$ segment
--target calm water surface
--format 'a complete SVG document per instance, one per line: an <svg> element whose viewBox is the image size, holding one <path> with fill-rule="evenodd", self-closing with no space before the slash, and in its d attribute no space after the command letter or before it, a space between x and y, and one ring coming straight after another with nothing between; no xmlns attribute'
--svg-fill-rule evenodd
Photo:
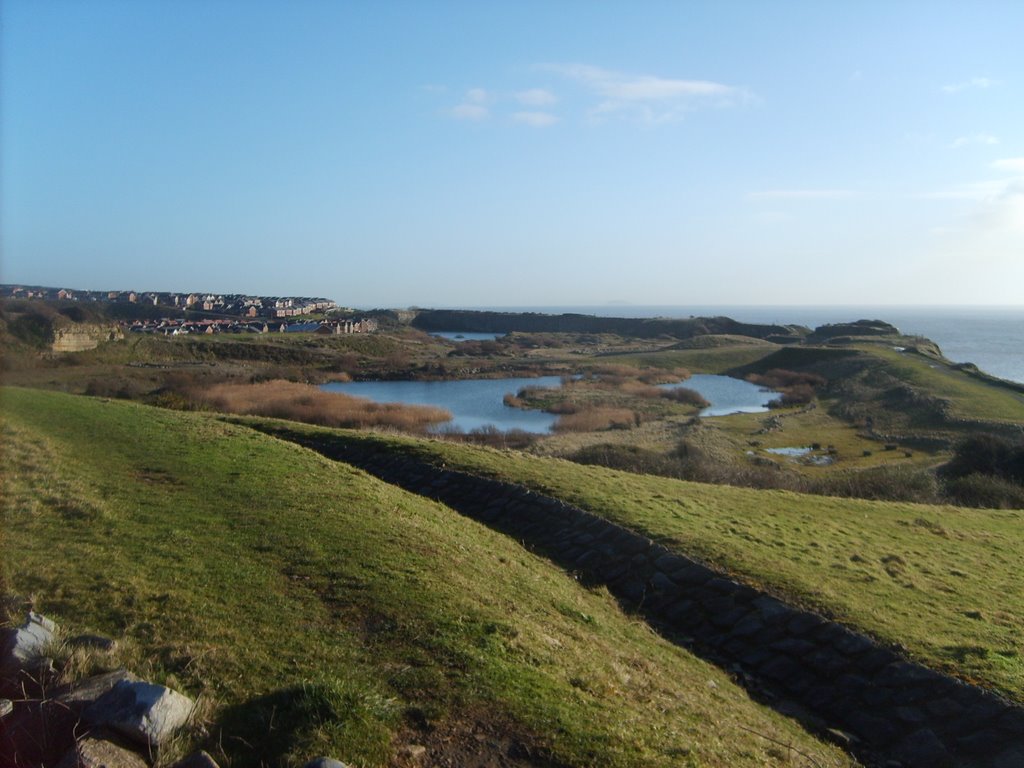
<svg viewBox="0 0 1024 768"><path fill-rule="evenodd" d="M699 392L711 405L700 412L701 417L726 415L734 413L756 413L768 411L768 402L775 398L776 393L749 382L721 375L696 374L679 384L662 385L667 388L685 387Z"/></svg>
<svg viewBox="0 0 1024 768"><path fill-rule="evenodd" d="M430 332L430 335L458 342L469 341L493 341L506 335L502 333L466 332L456 331L437 331L435 332Z"/></svg>
<svg viewBox="0 0 1024 768"><path fill-rule="evenodd" d="M505 394L515 394L524 387L558 387L562 384L559 376L546 377L439 381L372 381L323 384L322 389L370 399L376 402L439 406L451 412L454 418L433 430L438 432L453 427L467 432L490 425L502 431L517 429L533 433L549 433L556 419L554 415L538 411L508 407L502 402Z"/></svg>
<svg viewBox="0 0 1024 768"><path fill-rule="evenodd" d="M550 433L557 416L539 411L508 407L502 402L505 394L515 394L524 387L561 387L561 377L544 377L439 381L392 381L336 382L322 385L322 389L370 399L376 402L439 406L451 412L454 419L437 427L433 431L455 428L467 432L483 427L492 426L502 431L519 430L541 434ZM695 375L682 384L665 387L683 386L696 390L713 405L701 412L702 417L741 412L762 412L767 410L767 402L773 397L772 393L748 382L717 375Z"/></svg>

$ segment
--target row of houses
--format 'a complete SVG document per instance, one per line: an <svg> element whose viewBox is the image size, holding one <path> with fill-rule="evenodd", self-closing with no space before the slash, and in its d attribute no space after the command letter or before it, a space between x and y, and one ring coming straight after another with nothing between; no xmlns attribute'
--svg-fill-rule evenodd
<svg viewBox="0 0 1024 768"><path fill-rule="evenodd" d="M202 334L207 335L229 333L233 334L302 332L323 335L367 334L378 330L377 321L371 318L364 318L359 320L349 319L323 323L253 322L238 321L226 319L187 321L175 319L164 319L157 321L135 321L128 326L128 331L132 333L152 334L174 336Z"/></svg>
<svg viewBox="0 0 1024 768"><path fill-rule="evenodd" d="M81 291L64 288L58 289L33 286L2 286L0 294L13 298L103 302L145 304L243 317L289 318L329 311L337 308L337 304L332 300L320 297L287 297L232 294L114 291Z"/></svg>

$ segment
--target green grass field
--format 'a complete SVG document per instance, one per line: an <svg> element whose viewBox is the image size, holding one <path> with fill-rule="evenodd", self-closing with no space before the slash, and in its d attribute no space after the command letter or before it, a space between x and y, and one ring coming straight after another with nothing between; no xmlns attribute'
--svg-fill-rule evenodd
<svg viewBox="0 0 1024 768"><path fill-rule="evenodd" d="M705 561L794 602L809 606L887 642L905 647L913 658L1024 701L1024 594L1018 578L1024 570L1024 511L998 511L836 498L701 484L619 472L553 459L474 448L442 442L344 433L344 439L372 441L457 468L519 483L576 504ZM329 437L331 432L289 424L286 429Z"/></svg>
<svg viewBox="0 0 1024 768"><path fill-rule="evenodd" d="M1010 422L1024 422L1024 395L1007 388L972 377L945 364L916 355L901 353L889 347L878 345L865 345L862 350L884 362L885 368L894 376L934 395L950 401L955 415L963 418Z"/></svg>
<svg viewBox="0 0 1024 768"><path fill-rule="evenodd" d="M466 752L492 740L516 741L532 764L615 766L851 766L846 755L809 737L793 723L754 703L721 672L655 635L644 623L624 613L604 589L589 590L510 540L450 511L287 442L212 417L42 391L0 390L4 454L2 586L4 593L54 616L72 632L97 631L123 640L125 662L138 673L201 697L210 735L204 743L224 765L298 765L314 754L329 753L357 766L400 765L402 745L419 743L459 764ZM622 482L611 473L566 474L566 480L587 478L588 493L612 493L604 484ZM501 460L517 472L544 465L557 473L567 465L518 458ZM459 461L493 463L498 454L456 450Z"/></svg>

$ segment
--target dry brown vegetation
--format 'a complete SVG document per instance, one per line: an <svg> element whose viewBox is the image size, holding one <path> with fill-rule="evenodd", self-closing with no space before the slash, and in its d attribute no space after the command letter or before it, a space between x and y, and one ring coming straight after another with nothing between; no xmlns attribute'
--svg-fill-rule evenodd
<svg viewBox="0 0 1024 768"><path fill-rule="evenodd" d="M410 432L423 432L431 425L449 420L452 416L447 410L434 407L376 403L367 399L323 391L315 386L281 380L254 384L219 384L205 390L193 393L193 398L205 406L224 412L281 418L326 426L352 428L385 427Z"/></svg>
<svg viewBox="0 0 1024 768"><path fill-rule="evenodd" d="M633 410L625 408L593 407L560 416L553 427L556 432L581 432L605 430L614 428L625 429L631 428L637 424L637 415Z"/></svg>
<svg viewBox="0 0 1024 768"><path fill-rule="evenodd" d="M710 404L698 391L683 387L665 390L659 390L659 395L674 402L695 406L701 408L707 408Z"/></svg>
<svg viewBox="0 0 1024 768"><path fill-rule="evenodd" d="M780 392L782 397L769 403L769 407L774 408L808 404L813 400L817 389L823 387L827 384L827 380L819 374L807 372L798 372L782 369L771 369L762 374L751 374L746 377L748 381Z"/></svg>

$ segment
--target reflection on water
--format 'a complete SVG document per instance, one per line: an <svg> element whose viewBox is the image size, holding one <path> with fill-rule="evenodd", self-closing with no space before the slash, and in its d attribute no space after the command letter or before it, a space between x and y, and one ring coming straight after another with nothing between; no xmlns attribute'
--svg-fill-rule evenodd
<svg viewBox="0 0 1024 768"><path fill-rule="evenodd" d="M562 383L559 376L546 377L437 381L396 381L336 382L323 385L323 389L366 398L379 402L437 406L453 413L453 419L434 429L438 431L454 428L468 432L479 428L491 426L503 431L516 429L539 434L549 433L556 419L554 415L539 411L508 407L502 401L506 394L515 394L525 386L558 387Z"/></svg>
<svg viewBox="0 0 1024 768"><path fill-rule="evenodd" d="M437 381L385 381L335 382L322 385L322 389L370 399L376 402L438 406L453 413L452 420L434 428L434 432L455 429L467 432L484 427L493 427L505 432L515 429L538 434L550 433L557 417L543 412L506 406L502 400L506 394L515 394L524 387L561 387L561 377L548 376L533 378L524 377L514 378ZM740 412L755 413L765 411L773 393L753 384L724 376L698 374L679 385L663 385L667 388L683 386L696 390L712 405L701 412L700 416L714 416Z"/></svg>
<svg viewBox="0 0 1024 768"><path fill-rule="evenodd" d="M666 388L674 388L683 387L694 390L701 394L712 405L700 412L701 417L726 415L734 413L760 413L768 410L768 402L772 400L776 393L749 382L721 375L695 374L682 383L662 385Z"/></svg>

